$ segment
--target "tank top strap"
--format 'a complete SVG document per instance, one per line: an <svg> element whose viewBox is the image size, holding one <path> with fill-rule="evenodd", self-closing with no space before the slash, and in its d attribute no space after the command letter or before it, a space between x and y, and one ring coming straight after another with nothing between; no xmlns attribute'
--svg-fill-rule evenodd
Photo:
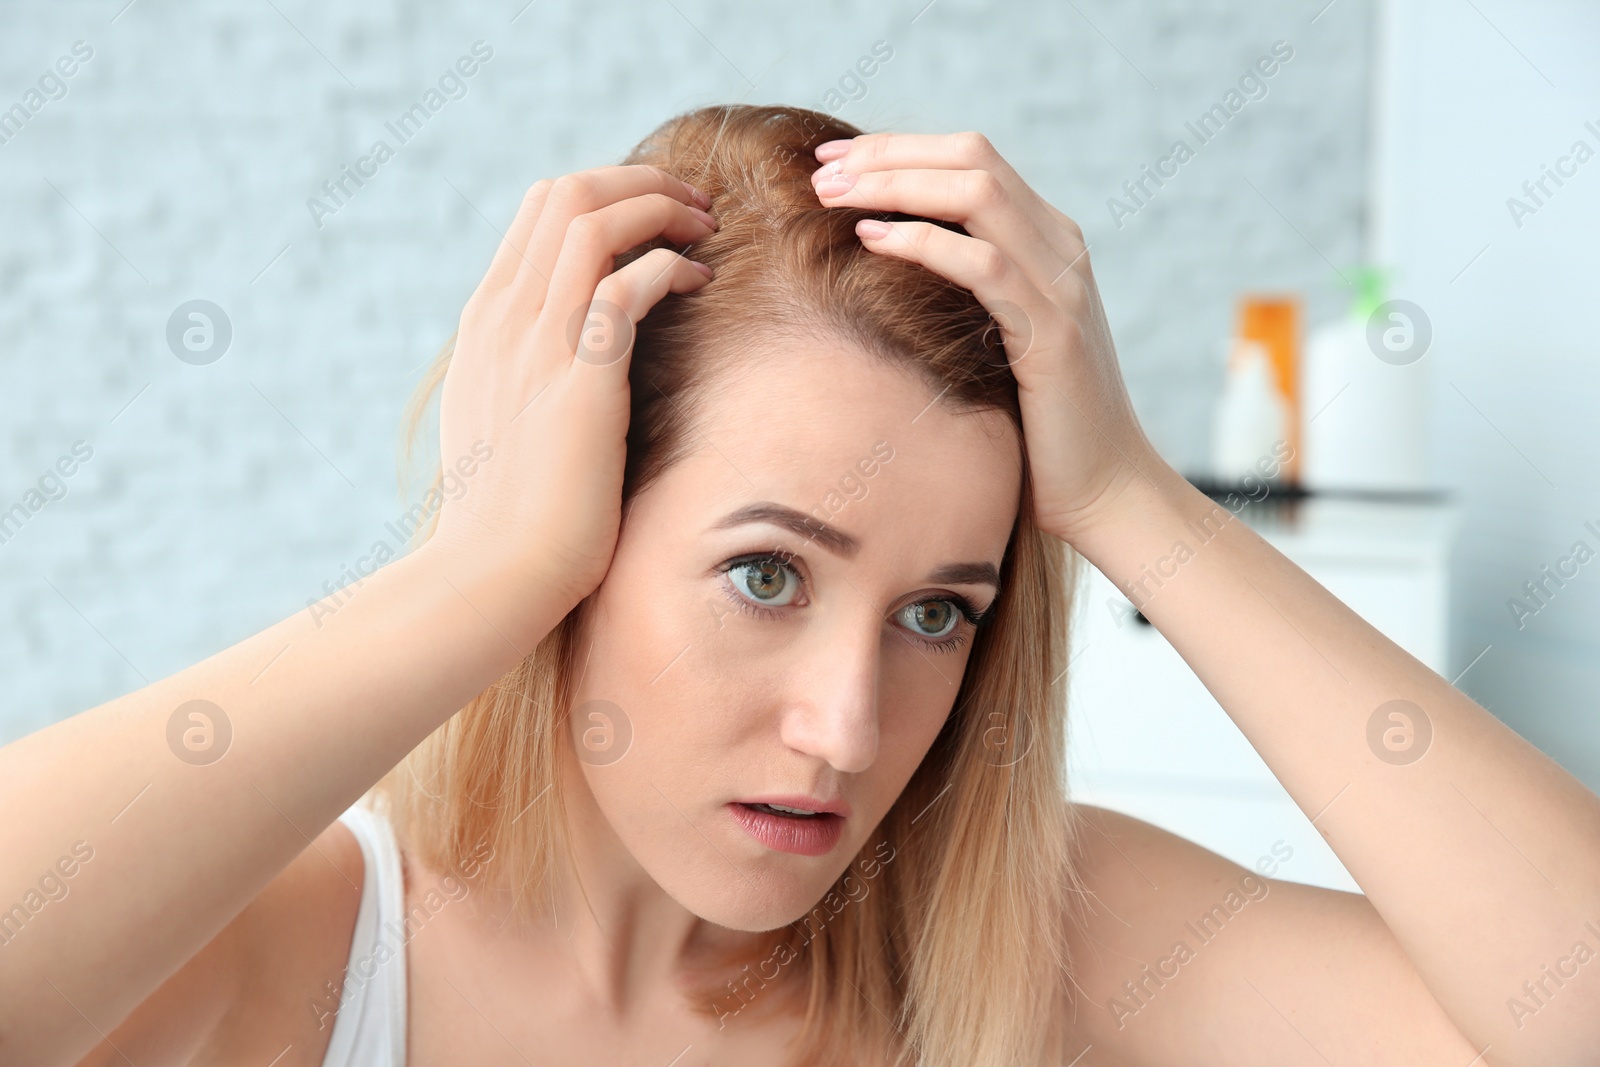
<svg viewBox="0 0 1600 1067"><path fill-rule="evenodd" d="M364 863L362 892L341 997L323 1067L404 1067L407 1000L404 915L404 889L401 857L387 816L358 802L339 816L361 846Z"/></svg>

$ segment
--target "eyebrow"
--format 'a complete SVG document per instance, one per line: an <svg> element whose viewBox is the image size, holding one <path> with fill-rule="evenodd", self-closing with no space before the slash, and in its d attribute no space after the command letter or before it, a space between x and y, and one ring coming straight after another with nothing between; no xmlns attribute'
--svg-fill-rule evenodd
<svg viewBox="0 0 1600 1067"><path fill-rule="evenodd" d="M859 552L862 543L856 537L792 508L770 501L751 503L730 513L709 527L711 531L727 529L754 523L766 523L786 529L809 542L814 541L835 555L852 560ZM998 590L1000 585L998 568L993 564L986 561L943 564L929 575L930 582L954 584L987 584Z"/></svg>

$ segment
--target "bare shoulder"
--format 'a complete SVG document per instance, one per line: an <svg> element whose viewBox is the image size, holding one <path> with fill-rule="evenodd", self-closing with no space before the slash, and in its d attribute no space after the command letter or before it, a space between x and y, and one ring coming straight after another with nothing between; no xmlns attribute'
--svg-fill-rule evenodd
<svg viewBox="0 0 1600 1067"><path fill-rule="evenodd" d="M1140 819L1098 807L1078 805L1083 818L1076 856L1084 890L1079 924L1068 942L1077 991L1070 1057L1091 1048L1078 1067L1172 1064L1194 1067L1346 1062L1369 1064L1466 1064L1477 1054L1445 1015L1366 896L1269 878Z"/></svg>
<svg viewBox="0 0 1600 1067"><path fill-rule="evenodd" d="M273 1062L275 1067L319 1067L327 1049L360 900L364 863L359 843L343 822L336 820L283 869L230 924L165 982L80 1063L82 1067L134 1063L147 1067Z"/></svg>

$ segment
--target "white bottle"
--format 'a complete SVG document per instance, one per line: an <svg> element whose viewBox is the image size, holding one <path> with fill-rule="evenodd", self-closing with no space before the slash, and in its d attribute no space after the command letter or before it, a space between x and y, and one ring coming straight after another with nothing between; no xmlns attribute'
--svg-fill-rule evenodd
<svg viewBox="0 0 1600 1067"><path fill-rule="evenodd" d="M1303 367L1301 482L1309 491L1400 492L1427 490L1427 445L1430 363L1421 351L1400 362L1386 349L1384 359L1373 349L1394 331L1415 329L1405 311L1385 312L1396 305L1383 303L1375 280L1363 277L1362 293L1344 318L1314 330L1308 339Z"/></svg>
<svg viewBox="0 0 1600 1067"><path fill-rule="evenodd" d="M1281 442L1287 438L1288 411L1273 381L1267 350L1259 342L1238 340L1234 344L1222 395L1214 415L1212 439L1212 476L1220 482L1233 483L1249 478L1260 479L1262 460L1274 461Z"/></svg>

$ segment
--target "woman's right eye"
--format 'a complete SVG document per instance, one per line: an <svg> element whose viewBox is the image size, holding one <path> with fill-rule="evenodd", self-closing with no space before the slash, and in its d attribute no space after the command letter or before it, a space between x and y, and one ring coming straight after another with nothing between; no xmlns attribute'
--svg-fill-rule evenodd
<svg viewBox="0 0 1600 1067"><path fill-rule="evenodd" d="M801 590L801 581L791 566L773 558L764 558L736 562L724 571L741 598L757 605L769 607L782 607L790 605Z"/></svg>

